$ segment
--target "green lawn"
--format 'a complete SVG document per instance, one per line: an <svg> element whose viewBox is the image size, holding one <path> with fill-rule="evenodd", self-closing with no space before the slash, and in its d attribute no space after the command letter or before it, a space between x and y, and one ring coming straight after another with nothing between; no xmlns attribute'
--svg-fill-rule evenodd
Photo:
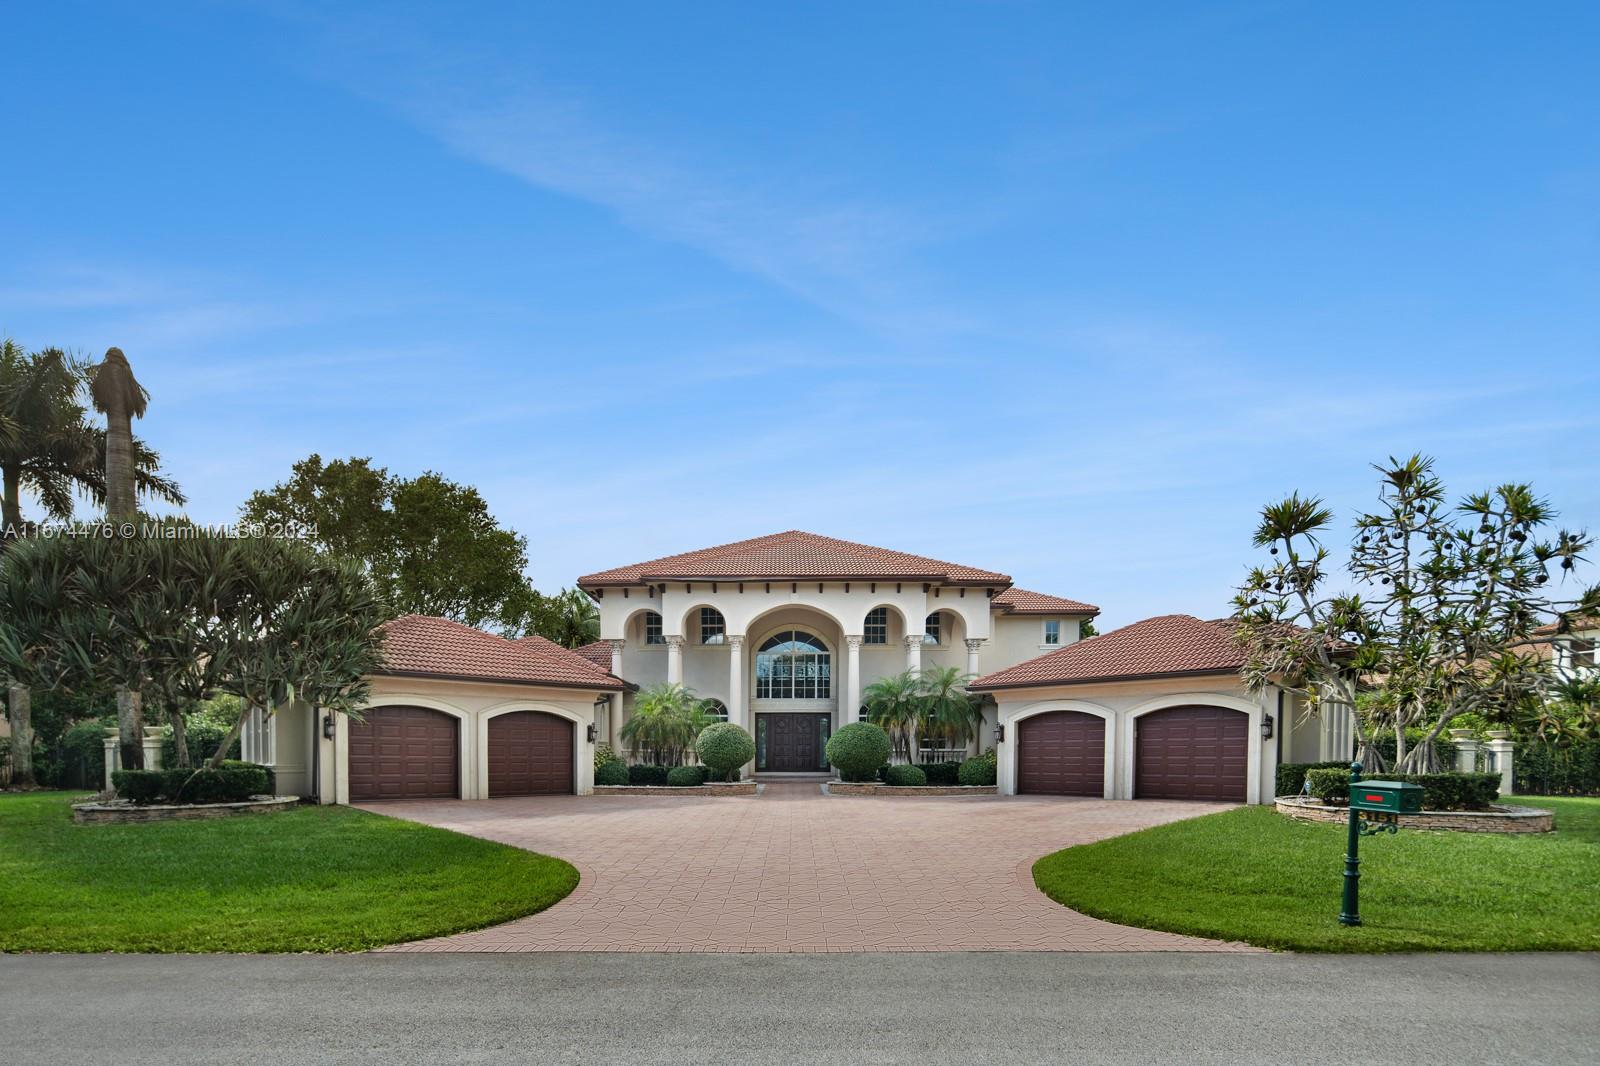
<svg viewBox="0 0 1600 1066"><path fill-rule="evenodd" d="M351 951L496 924L547 908L570 893L579 881L577 871L567 862L458 834L342 807L303 807L281 813L208 821L78 827L71 822L68 793L0 794L0 951L127 952L303 952Z"/></svg>
<svg viewBox="0 0 1600 1066"><path fill-rule="evenodd" d="M1163 826L1050 854L1034 865L1035 884L1053 899L1082 912L1117 923L1292 950L1322 952L1600 950L1600 798L1508 797L1509 802L1555 809L1558 830L1538 837L1411 831L1361 840L1361 928L1346 928L1337 923L1346 832L1344 826L1294 821L1263 807L1251 807Z"/></svg>

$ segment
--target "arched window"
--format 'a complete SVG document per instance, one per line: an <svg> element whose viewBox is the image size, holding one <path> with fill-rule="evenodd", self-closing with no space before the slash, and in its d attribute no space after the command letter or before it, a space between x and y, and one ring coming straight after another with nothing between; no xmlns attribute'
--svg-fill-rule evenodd
<svg viewBox="0 0 1600 1066"><path fill-rule="evenodd" d="M707 606L700 609L700 643L704 645L722 645L725 641L725 622L722 614L716 608Z"/></svg>
<svg viewBox="0 0 1600 1066"><path fill-rule="evenodd" d="M660 645L665 643L663 632L663 624L662 617L658 612L650 611L645 614L644 621L645 645Z"/></svg>
<svg viewBox="0 0 1600 1066"><path fill-rule="evenodd" d="M775 635L761 645L756 655L756 699L780 699L811 700L831 698L831 671L830 654L821 640L804 631L785 631Z"/></svg>
<svg viewBox="0 0 1600 1066"><path fill-rule="evenodd" d="M702 701L703 712L709 717L725 723L728 719L728 711L726 705L721 701L714 698L709 698Z"/></svg>

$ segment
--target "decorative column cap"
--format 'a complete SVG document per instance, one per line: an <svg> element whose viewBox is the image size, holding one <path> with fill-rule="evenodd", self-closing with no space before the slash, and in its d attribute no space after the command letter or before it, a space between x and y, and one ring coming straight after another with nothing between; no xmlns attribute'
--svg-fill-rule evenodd
<svg viewBox="0 0 1600 1066"><path fill-rule="evenodd" d="M686 637L682 635L668 635L663 638L666 645L670 647L682 647L686 642Z"/></svg>
<svg viewBox="0 0 1600 1066"><path fill-rule="evenodd" d="M608 641L611 648L619 650L625 646L626 642L624 638L613 638Z"/></svg>
<svg viewBox="0 0 1600 1066"><path fill-rule="evenodd" d="M976 652L980 650L981 646L987 642L987 638L965 638L964 642L968 650Z"/></svg>
<svg viewBox="0 0 1600 1066"><path fill-rule="evenodd" d="M728 634L726 638L728 643L734 647L742 646L746 639L746 634Z"/></svg>
<svg viewBox="0 0 1600 1066"><path fill-rule="evenodd" d="M926 643L926 633L905 634L902 639L904 644L909 648L915 646L919 647Z"/></svg>
<svg viewBox="0 0 1600 1066"><path fill-rule="evenodd" d="M864 635L860 634L847 634L845 638L848 646L852 648L860 648L864 643Z"/></svg>

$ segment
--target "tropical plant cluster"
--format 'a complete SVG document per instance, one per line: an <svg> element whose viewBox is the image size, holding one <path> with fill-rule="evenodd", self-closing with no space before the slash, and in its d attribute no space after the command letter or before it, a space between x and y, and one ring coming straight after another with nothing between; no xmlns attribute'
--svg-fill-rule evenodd
<svg viewBox="0 0 1600 1066"><path fill-rule="evenodd" d="M955 747L965 746L978 737L984 720L981 699L966 689L972 677L953 667L930 666L918 671L909 671L880 678L863 690L862 697L867 720L881 727L889 735L894 757L900 762L911 763L920 738L935 738Z"/></svg>
<svg viewBox="0 0 1600 1066"><path fill-rule="evenodd" d="M597 766L595 783L605 785L637 785L689 787L705 784L707 780L736 781L741 767L756 758L754 739L741 726L722 721L710 711L712 701L701 699L679 683L662 683L639 691L633 714L620 730L620 739L629 745L630 754L641 762L625 767L620 760Z"/></svg>

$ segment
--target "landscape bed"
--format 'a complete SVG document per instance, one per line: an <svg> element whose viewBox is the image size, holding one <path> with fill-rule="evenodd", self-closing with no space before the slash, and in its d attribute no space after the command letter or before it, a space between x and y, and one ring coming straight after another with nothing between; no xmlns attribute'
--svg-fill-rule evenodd
<svg viewBox="0 0 1600 1066"><path fill-rule="evenodd" d="M304 806L265 817L125 825L74 825L69 805L82 794L35 792L0 794L0 952L353 952L493 925L545 909L570 893L578 883L577 871L565 861L439 829L339 806Z"/></svg>
<svg viewBox="0 0 1600 1066"><path fill-rule="evenodd" d="M1361 850L1361 928L1337 924L1346 827L1293 820L1264 807L1249 807L1183 821L1053 853L1033 865L1035 884L1050 898L1083 913L1117 923L1280 949L1329 952L1600 950L1600 798L1506 797L1510 803L1554 809L1558 828L1552 833L1507 835L1402 831L1363 842Z"/></svg>

